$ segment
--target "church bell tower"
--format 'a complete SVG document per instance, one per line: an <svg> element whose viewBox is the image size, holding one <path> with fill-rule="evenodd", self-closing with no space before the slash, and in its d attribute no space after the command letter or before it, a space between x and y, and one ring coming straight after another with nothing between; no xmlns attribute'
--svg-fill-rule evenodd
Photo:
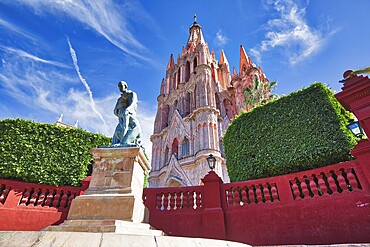
<svg viewBox="0 0 370 247"><path fill-rule="evenodd" d="M158 102L158 107L154 127L154 132L151 138L152 144L152 168L148 179L150 187L192 186L201 184L201 179L210 171L206 159L211 153L216 159L216 166L214 171L222 178L224 182L229 182L222 144L222 136L231 120L245 108L243 89L253 83L253 79L256 75L259 79L267 80L261 69L256 67L245 53L244 48L240 46L240 75L233 68L233 74L230 73L229 65L224 52L221 51L219 63L215 58L214 51L210 52L202 33L202 29L194 16L194 21L190 28L188 41L176 59L176 64L172 53L166 69L166 78L162 80Z"/></svg>

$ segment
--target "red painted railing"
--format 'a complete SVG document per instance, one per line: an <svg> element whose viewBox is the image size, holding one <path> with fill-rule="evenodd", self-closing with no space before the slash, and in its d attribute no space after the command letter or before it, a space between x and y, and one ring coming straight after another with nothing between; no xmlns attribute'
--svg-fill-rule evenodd
<svg viewBox="0 0 370 247"><path fill-rule="evenodd" d="M48 226L60 224L66 219L72 200L77 196L83 193L88 187L89 179L82 181L83 187L62 186L60 187L47 185L0 179L0 230L4 231L5 230L40 230Z"/></svg>
<svg viewBox="0 0 370 247"><path fill-rule="evenodd" d="M271 178L254 180L250 181L236 182L222 185L223 191L222 196L223 208L235 206L245 206L257 204L272 203L289 203L293 201L307 200L313 198L318 198L338 194L342 194L363 189L355 170L359 170L360 177L366 184L366 178L362 176L362 172L356 160L333 165L322 168L306 171ZM283 191L288 193L281 193Z"/></svg>
<svg viewBox="0 0 370 247"><path fill-rule="evenodd" d="M144 189L144 202L150 213L149 222L153 227L163 230L166 234L176 236L205 237L223 239L257 245L310 244L357 243L370 241L370 194L369 183L358 161L351 161L316 169L270 178L224 184L215 180L215 173L211 172L203 180L204 186L168 188L154 188ZM209 186L210 183L217 184L219 190ZM213 231L219 231L216 235ZM218 200L220 204L214 202Z"/></svg>
<svg viewBox="0 0 370 247"><path fill-rule="evenodd" d="M223 184L214 172L210 172L203 180L204 188L195 187L162 189L144 189L144 202L150 212L149 223L155 227L162 230L169 235L216 238L237 241L255 245L278 245L356 243L370 243L370 142L362 139L350 153L358 160L338 164L317 169L281 176L242 182ZM344 82L343 91L335 95L344 108L354 113L368 137L370 137L370 81L368 77L353 75L352 71L346 71L343 76ZM170 205L177 205L176 195L183 195L183 191L190 191L195 204L199 200L199 206L195 209L185 210Z"/></svg>
<svg viewBox="0 0 370 247"><path fill-rule="evenodd" d="M161 190L150 188L144 190L143 198L145 205L153 211L150 216L154 224L153 227L160 229L162 229L170 235L175 235L200 237L202 208L203 186L195 186L193 187L169 188L161 188ZM188 229L188 231L184 232L183 228ZM171 217L167 217L168 214Z"/></svg>

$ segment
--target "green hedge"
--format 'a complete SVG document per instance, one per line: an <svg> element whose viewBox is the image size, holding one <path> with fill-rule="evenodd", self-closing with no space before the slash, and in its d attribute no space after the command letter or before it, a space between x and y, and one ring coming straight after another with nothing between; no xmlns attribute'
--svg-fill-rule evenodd
<svg viewBox="0 0 370 247"><path fill-rule="evenodd" d="M97 134L90 133L80 129L57 127L57 125L36 123L32 121L19 119L5 119L0 122L0 178L8 178L31 182L55 185L68 185L79 186L81 179L85 178L88 169L88 165L92 162L92 157L89 153L89 149L110 144L110 138Z"/></svg>
<svg viewBox="0 0 370 247"><path fill-rule="evenodd" d="M315 83L308 88L293 93L278 100L256 108L251 111L240 114L229 126L224 137L224 144L228 171L231 181L238 181L275 176L324 166L352 159L349 152L358 141L345 126L353 116L345 110L335 98L332 91L320 83Z"/></svg>

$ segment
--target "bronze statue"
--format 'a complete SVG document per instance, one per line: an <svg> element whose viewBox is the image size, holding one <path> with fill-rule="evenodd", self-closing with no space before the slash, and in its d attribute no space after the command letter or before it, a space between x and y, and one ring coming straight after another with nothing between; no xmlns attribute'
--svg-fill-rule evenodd
<svg viewBox="0 0 370 247"><path fill-rule="evenodd" d="M138 121L136 117L137 104L138 102L136 93L132 91L127 89L127 83L124 81L120 81L118 84L119 89L121 92L121 97L117 101L114 111L114 114L118 117L119 121L112 139L112 146L121 146L125 147L136 146L141 146L140 136L141 134L141 129Z"/></svg>

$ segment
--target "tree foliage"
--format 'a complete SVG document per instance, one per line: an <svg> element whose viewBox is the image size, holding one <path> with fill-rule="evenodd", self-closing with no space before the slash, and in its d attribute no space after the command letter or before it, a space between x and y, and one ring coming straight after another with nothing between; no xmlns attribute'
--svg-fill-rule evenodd
<svg viewBox="0 0 370 247"><path fill-rule="evenodd" d="M54 185L71 185L78 186L80 182L86 175L88 166L92 161L92 157L89 152L90 149L103 145L110 145L110 138L97 134L90 133L80 129L58 127L51 124L43 124L21 119L6 119L0 121L0 177L21 180L28 182L40 183Z"/></svg>
<svg viewBox="0 0 370 247"><path fill-rule="evenodd" d="M308 88L291 94L242 114L237 117L228 128L224 137L224 144L228 171L231 181L239 181L281 175L328 165L352 159L349 153L356 143L356 139L345 126L353 116L345 110L335 98L332 92L324 85L320 83L315 83Z"/></svg>
<svg viewBox="0 0 370 247"><path fill-rule="evenodd" d="M277 84L276 80L271 82L271 83L267 81L262 81L255 77L253 81L253 83L251 87L247 87L244 89L244 93L245 99L244 104L249 108L247 109L252 109L260 105L266 104L267 103L278 98L279 97L275 94L271 94L272 91Z"/></svg>

